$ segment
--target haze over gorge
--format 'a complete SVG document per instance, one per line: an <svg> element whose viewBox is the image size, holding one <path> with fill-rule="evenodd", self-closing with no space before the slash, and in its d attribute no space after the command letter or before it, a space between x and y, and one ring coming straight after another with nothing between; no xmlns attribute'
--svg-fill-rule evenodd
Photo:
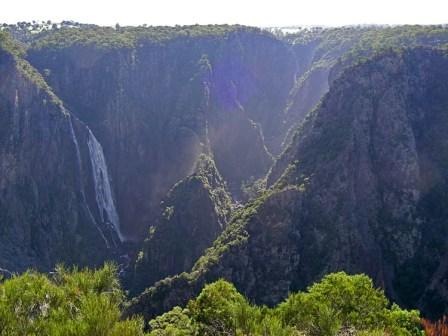
<svg viewBox="0 0 448 336"><path fill-rule="evenodd" d="M240 25L124 26L106 27L69 21L55 22L0 24L0 335L172 335L412 335L431 334L432 322L448 312L448 25L414 25L394 26L366 25L332 28L264 29ZM20 293L37 293L34 299ZM98 316L87 322L82 316Z"/></svg>

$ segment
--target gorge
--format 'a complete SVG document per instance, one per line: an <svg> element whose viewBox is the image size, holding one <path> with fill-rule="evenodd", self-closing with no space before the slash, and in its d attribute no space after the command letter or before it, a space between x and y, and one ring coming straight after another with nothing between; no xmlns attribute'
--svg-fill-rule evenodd
<svg viewBox="0 0 448 336"><path fill-rule="evenodd" d="M16 25L3 25L0 34L0 268L19 273L31 268L48 273L58 264L98 267L108 260L119 262L122 284L132 298L123 316L143 315L147 321L198 296L205 285L225 278L252 302L271 307L332 272L365 273L394 301L406 308L418 308L427 316L439 317L448 311L448 278L446 190L448 179L448 28L444 26L371 26L304 29L287 36L252 27L223 25L160 27L103 27L92 25L73 24L34 32Z"/></svg>

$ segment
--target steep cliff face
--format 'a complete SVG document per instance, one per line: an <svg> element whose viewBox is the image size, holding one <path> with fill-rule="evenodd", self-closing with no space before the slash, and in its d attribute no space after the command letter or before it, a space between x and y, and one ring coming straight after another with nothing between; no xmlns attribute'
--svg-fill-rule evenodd
<svg viewBox="0 0 448 336"><path fill-rule="evenodd" d="M342 232L353 241L362 243L363 255L375 256L374 251L379 250L374 259L365 258L356 262L357 254L352 253L349 241L337 248L332 257L353 265L371 262L377 269L377 279L395 299L413 306L417 304L436 267L443 259L443 240L439 238L446 230L440 220L441 214L433 210L445 202L438 192L445 183L444 148L441 131L446 128L446 85L442 82L447 72L447 57L439 51L417 50L397 56L385 56L349 71L333 84L332 91L315 114L311 116L297 135L294 143L274 167L268 181L279 185L302 184L308 180L315 181L308 188L314 204L324 214L328 214L338 228L348 225ZM350 74L360 79L356 82L346 80ZM356 265L355 270L360 269L363 265Z"/></svg>
<svg viewBox="0 0 448 336"><path fill-rule="evenodd" d="M218 168L234 193L238 197L242 181L263 176L273 162L268 148L281 141L283 134L277 134L276 127L294 78L295 62L289 47L274 37L256 30L248 31L234 30L223 36L208 36L175 38L160 42L144 39L139 40L132 46L117 48L75 43L59 48L44 45L29 51L29 59L42 73L70 110L93 130L103 146L113 180L124 235L129 239L142 239L147 226L153 221L161 200L172 185L192 172L198 155L203 152L212 151Z"/></svg>
<svg viewBox="0 0 448 336"><path fill-rule="evenodd" d="M100 177L107 180L107 168L101 160L102 152L91 132L65 109L61 102L50 90L40 75L25 61L4 46L13 44L4 35L0 38L0 64L0 263L1 267L13 271L22 271L29 267L47 270L52 268L57 262L64 262L68 264L93 265L100 263L106 258L112 258L111 248L119 242L119 218L110 218L114 208L112 194L104 193L101 202L94 199L98 196L97 186L103 189L110 185L109 181L97 181L95 185L93 170L99 170ZM98 156L99 163L92 155ZM89 148L93 144L94 148Z"/></svg>
<svg viewBox="0 0 448 336"><path fill-rule="evenodd" d="M213 242L226 226L232 209L231 199L226 190L225 183L216 168L212 159L205 155L200 155L194 173L176 184L168 194L167 198L161 203L161 212L158 219L159 223L150 228L150 234L145 243L136 263L132 283L133 292L140 293L144 288L148 287L160 279L190 270L196 261Z"/></svg>
<svg viewBox="0 0 448 336"><path fill-rule="evenodd" d="M333 29L319 29L301 32L295 36L288 37L288 40L291 45L297 60L298 66L295 83L289 95L284 113L285 115L286 135L283 141L283 149L287 147L291 141L296 129L302 122L308 113L313 110L327 92L329 88L330 76L333 68L339 59L344 56L356 46L364 36L375 31L375 28L362 28L356 29L337 28Z"/></svg>
<svg viewBox="0 0 448 336"><path fill-rule="evenodd" d="M301 185L308 179L315 182L310 184L309 193L315 207L331 218L335 226L341 230L340 236L350 238L333 253L330 265L340 265L343 259L343 267L356 270L370 264L378 270L373 274L395 300L413 306L418 305L428 313L441 313L447 306L446 294L440 290L433 294L440 307L421 304L429 299L422 299L430 279L439 276L443 267L446 226L441 218L443 214L435 209L444 206L445 199L441 193L447 177L444 134L448 125L446 116L448 88L444 81L448 73L446 53L416 48L416 50L396 55L386 55L347 72L332 85L333 89L316 113L310 117L297 136L294 143L272 170L268 183ZM362 253L353 254L353 244L361 243ZM358 79L349 81L347 75ZM356 260L360 254L367 257ZM435 279L430 286L435 287Z"/></svg>
<svg viewBox="0 0 448 336"><path fill-rule="evenodd" d="M347 27L324 29L317 29L306 30L294 35L288 36L286 40L290 43L296 57L298 68L296 75L296 80L288 98L284 114L286 129L286 135L283 141L283 148L287 147L291 141L296 129L302 122L309 112L313 110L327 92L332 81L336 79L348 67L358 62L377 53L390 49L406 47L428 46L432 47L442 45L448 42L448 28L440 26L430 26L426 27L418 26L386 27L369 26L353 28Z"/></svg>
<svg viewBox="0 0 448 336"><path fill-rule="evenodd" d="M416 49L399 53L386 53L360 65L348 69L335 81L320 106L307 118L291 144L273 168L267 181L272 190L245 207L190 272L159 283L135 300L128 313L142 312L147 316L152 316L173 305L183 304L207 282L223 277L235 283L238 288L256 302L272 304L285 297L289 291L301 289L327 272L339 270L368 273L396 301L414 306L422 303L422 295L432 295L440 305L438 313L447 307L446 293L441 289L445 272L446 221L442 220L445 198L439 197L448 178L446 167L446 136L448 128L448 87L445 81L448 75L448 58L445 52L433 50ZM429 289L425 290L430 279L434 279Z"/></svg>

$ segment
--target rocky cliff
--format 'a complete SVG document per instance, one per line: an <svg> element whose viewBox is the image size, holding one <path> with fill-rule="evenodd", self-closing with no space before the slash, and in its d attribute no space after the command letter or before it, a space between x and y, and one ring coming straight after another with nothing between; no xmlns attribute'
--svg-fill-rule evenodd
<svg viewBox="0 0 448 336"><path fill-rule="evenodd" d="M287 147L291 141L296 129L302 122L309 112L313 110L327 92L331 82L337 78L346 68L377 53L383 52L388 49L394 49L404 47L427 46L431 47L438 46L448 43L448 36L446 27L440 26L405 26L389 27L365 26L363 27L345 27L328 29L316 28L299 32L286 37L286 39L292 48L297 60L297 70L295 83L288 97L284 113L285 135L282 148Z"/></svg>
<svg viewBox="0 0 448 336"><path fill-rule="evenodd" d="M29 267L49 270L58 262L83 265L95 265L112 256L112 250L119 242L119 220L116 214L105 162L101 147L89 129L81 122L72 116L50 89L38 72L20 57L20 48L0 32L0 241L0 265L12 271L22 271Z"/></svg>
<svg viewBox="0 0 448 336"><path fill-rule="evenodd" d="M423 308L422 302L429 302L421 296L427 295L429 279L439 275L440 269L444 264L445 226L440 219L441 214L436 209L445 202L444 197L439 193L446 180L445 154L446 149L441 135L448 126L446 117L447 97L447 87L444 83L447 73L447 57L445 52L417 48L415 50L386 54L348 71L332 85L333 89L315 113L311 115L297 134L293 144L284 154L272 170L268 183L279 185L302 185L314 180L316 184L305 187L314 202L308 208L318 208L322 218L327 217L340 231L339 237L346 237L331 255L330 264L353 271L368 270L395 300L413 306L419 305L427 313L435 312L439 314L446 309L446 297L443 290L432 292L439 305L430 304Z"/></svg>
<svg viewBox="0 0 448 336"><path fill-rule="evenodd" d="M294 57L288 46L272 36L255 29L231 27L222 34L210 34L179 38L176 34L162 41L133 34L132 44L122 46L102 45L100 41L81 43L68 36L65 44L57 48L45 38L29 51L29 61L43 73L54 90L72 112L92 129L103 146L115 187L119 214L122 221L124 235L130 240L142 240L148 226L154 220L161 200L175 183L190 174L200 153L211 152L221 173L235 196L239 195L242 182L251 178L258 178L264 175L272 163L270 148L281 142L282 134L278 134L277 124L293 81L295 66ZM105 32L104 36L109 37L117 32Z"/></svg>
<svg viewBox="0 0 448 336"><path fill-rule="evenodd" d="M283 41L259 29L237 26L213 26L126 28L117 29L88 26L77 28L65 28L39 35L31 43L27 58L42 74L70 111L93 131L104 149L105 158L108 163L117 201L117 209L125 239L141 241L149 224L155 220L160 202L175 183L191 173L199 153L212 152L217 166L235 199L242 200L241 185L264 176L273 162L273 157L279 154L291 140L294 130L328 90L329 81L338 73L358 59L354 54L363 56L372 54L374 42L380 45L393 46L427 44L439 44L447 40L446 30L435 27L423 28L415 34L412 27L386 29L375 27L329 29L304 31ZM337 62L344 56L345 62Z"/></svg>
<svg viewBox="0 0 448 336"><path fill-rule="evenodd" d="M429 301L422 296L429 295L439 304L427 306L426 313L445 311L448 302L442 285L446 272L445 262L446 226L442 219L445 199L441 193L447 177L445 152L447 128L448 87L445 82L448 75L448 59L446 52L419 48L407 51L384 53L366 62L348 69L332 83L330 90L316 110L308 116L288 148L274 166L268 178L271 189L240 211L229 226L189 273L160 282L133 301L128 313L144 313L148 318L174 305L182 305L206 283L222 277L231 281L255 302L272 304L282 299L291 291L301 289L328 272L342 270L354 273L362 272L370 275L398 302L413 306Z"/></svg>
<svg viewBox="0 0 448 336"><path fill-rule="evenodd" d="M232 206L232 201L226 190L225 184L212 159L204 154L199 157L193 174L180 181L171 189L166 198L161 204L161 212L158 218L158 223L151 227L149 236L145 241L135 265L133 276L130 280L134 294L139 293L148 286L163 278L190 270L193 265L224 229L230 217Z"/></svg>

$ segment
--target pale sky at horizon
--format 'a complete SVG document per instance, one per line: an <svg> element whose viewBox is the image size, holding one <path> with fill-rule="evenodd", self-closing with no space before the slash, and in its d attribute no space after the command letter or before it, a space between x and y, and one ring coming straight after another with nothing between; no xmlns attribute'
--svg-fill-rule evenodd
<svg viewBox="0 0 448 336"><path fill-rule="evenodd" d="M448 23L448 0L405 1L401 0L342 0L338 1L324 0L277 0L271 1L259 0L163 0L73 0L69 1L63 0L4 0L0 10L0 22L13 23L20 21L35 21L50 20L57 23L63 20L72 20L83 23L92 23L102 25L113 25L117 23L124 25L137 25L145 23L149 25L202 24L241 24L259 26L319 25L335 26L359 24L435 24Z"/></svg>

